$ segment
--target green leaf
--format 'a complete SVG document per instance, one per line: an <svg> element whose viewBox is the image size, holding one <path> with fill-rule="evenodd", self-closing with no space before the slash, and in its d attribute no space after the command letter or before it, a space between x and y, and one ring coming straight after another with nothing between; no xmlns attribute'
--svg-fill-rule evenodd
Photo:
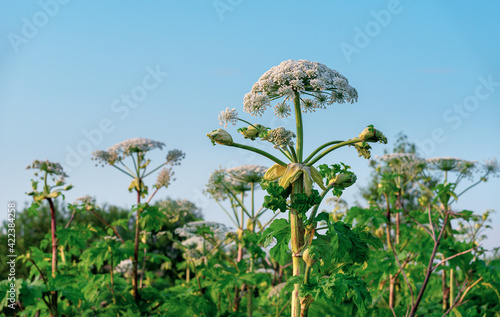
<svg viewBox="0 0 500 317"><path fill-rule="evenodd" d="M276 245L271 248L270 253L271 257L282 265L286 264L290 260L290 256L288 244L291 238L291 229L289 224L286 219L275 219L267 229L263 233L259 243L263 243L264 247L268 246L272 240L272 238L276 238Z"/></svg>

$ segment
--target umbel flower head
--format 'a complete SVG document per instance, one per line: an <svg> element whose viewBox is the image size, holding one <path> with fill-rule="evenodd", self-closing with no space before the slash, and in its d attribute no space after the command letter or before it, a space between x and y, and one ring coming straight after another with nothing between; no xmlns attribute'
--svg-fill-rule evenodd
<svg viewBox="0 0 500 317"><path fill-rule="evenodd" d="M62 181L65 177L69 177L68 176L64 171L60 163L48 161L48 160L44 161L36 160L32 162L32 164L27 166L26 169L37 169L48 174L52 176L56 175L61 177Z"/></svg>
<svg viewBox="0 0 500 317"><path fill-rule="evenodd" d="M45 199L52 198L57 198L61 193L61 191L65 191L69 190L74 186L70 185L65 185L65 179L68 175L64 171L61 165L57 162L34 160L32 164L26 167L26 169L34 169L39 170L34 173L35 176L39 176L43 181L44 185L42 191L38 191L38 181L31 179L32 191L26 194L34 197L35 202L39 202ZM46 182L49 176L55 184L51 186ZM39 175L40 171L43 175ZM56 179L58 175L59 179Z"/></svg>
<svg viewBox="0 0 500 317"><path fill-rule="evenodd" d="M429 168L442 171L452 171L459 172L464 174L468 174L472 173L475 167L477 162L465 160L457 158L449 157L437 157L433 158L429 158L425 160L428 164Z"/></svg>
<svg viewBox="0 0 500 317"><path fill-rule="evenodd" d="M255 165L244 165L242 166L235 167L227 170L228 175L231 181L243 183L259 183L266 172L267 168L263 166Z"/></svg>
<svg viewBox="0 0 500 317"><path fill-rule="evenodd" d="M238 119L238 114L235 108L232 109L226 108L226 110L221 112L219 116L219 121L220 125L224 126L226 130L229 122L233 125L237 124Z"/></svg>
<svg viewBox="0 0 500 317"><path fill-rule="evenodd" d="M335 102L341 103L357 101L358 95L356 90L349 85L347 78L336 71L329 68L321 63L304 60L287 60L272 68L261 76L259 80L254 84L250 92L245 95L244 100L244 110L254 116L261 116L266 109L270 106L271 101L284 97L284 101L277 104L275 108L275 114L282 118L290 115L290 108L286 103L287 100L293 100L296 93L301 93L306 92L314 98L312 99L303 99L301 106L303 112L312 111L319 108L322 108Z"/></svg>
<svg viewBox="0 0 500 317"><path fill-rule="evenodd" d="M170 184L171 181L176 180L171 178L174 174L174 171L173 173L172 168L163 168L159 173L157 177L157 181L155 185L158 188L164 187L167 188Z"/></svg>
<svg viewBox="0 0 500 317"><path fill-rule="evenodd" d="M165 144L161 142L148 139L144 138L132 138L119 143L109 148L105 151L98 150L93 153L95 157L93 159L97 160L104 164L105 163L112 165L135 153L144 153L157 148L162 149Z"/></svg>

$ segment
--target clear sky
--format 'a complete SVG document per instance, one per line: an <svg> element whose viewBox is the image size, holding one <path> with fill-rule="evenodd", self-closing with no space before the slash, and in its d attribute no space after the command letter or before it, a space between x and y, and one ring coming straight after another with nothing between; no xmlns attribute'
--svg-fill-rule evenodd
<svg viewBox="0 0 500 317"><path fill-rule="evenodd" d="M305 59L322 63L346 76L359 93L359 103L338 105L304 116L306 153L326 141L356 137L368 123L383 131L390 140L389 145L374 145L373 155L382 154L384 148L390 148L398 133L403 132L419 146L423 157L449 156L478 161L500 156L500 81L499 2L443 1L252 1L236 0L194 1L95 1L41 0L37 1L3 1L0 13L0 125L1 133L0 196L1 220L6 218L8 201L15 201L21 207L29 198L31 171L24 168L35 159L57 161L65 166L73 188L66 196L68 203L83 195L95 196L99 204L108 203L124 207L133 204L135 197L126 190L131 180L111 167L95 167L90 153L130 138L143 137L164 142L168 149L179 148L187 154L183 164L175 168L177 180L157 197L186 198L198 204L207 219L229 223L218 206L202 194L210 173L220 166L229 167L246 164L271 165L268 161L231 148L211 145L205 133L219 127L217 117L222 109L235 107L243 118L272 127L293 127L295 122L274 118L270 111L260 119L243 112L242 98L262 74L286 59ZM496 178L465 195L456 207L482 212L487 209L500 210L500 179ZM324 158L321 163L347 162L358 175L358 183L347 190L344 198L352 204L369 175L368 161L358 157L351 147ZM486 247L500 246L500 216L497 212ZM152 151L153 162L161 163L166 151ZM227 129L238 140L235 126Z"/></svg>

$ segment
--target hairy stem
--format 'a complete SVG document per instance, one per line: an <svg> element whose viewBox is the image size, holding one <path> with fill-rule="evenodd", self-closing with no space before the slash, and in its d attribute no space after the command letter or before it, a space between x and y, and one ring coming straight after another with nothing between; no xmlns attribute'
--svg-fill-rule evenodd
<svg viewBox="0 0 500 317"><path fill-rule="evenodd" d="M298 92L294 92L295 96L294 101L294 105L296 121L297 135L297 139L296 152L299 164L300 163L302 163L303 153L303 128L301 111L300 106L300 96Z"/></svg>
<svg viewBox="0 0 500 317"><path fill-rule="evenodd" d="M300 218L296 209L292 208L290 210L291 241L292 251L293 276L300 276L301 270L301 257L302 259L301 251L304 244L304 228L302 218ZM292 302L291 306L292 310L291 317L299 317L301 310L299 295L300 284L294 284L294 289L292 293ZM303 176L300 176L292 185L292 193L291 197L292 205L295 200L296 195L303 193Z"/></svg>
<svg viewBox="0 0 500 317"><path fill-rule="evenodd" d="M133 266L133 278L132 282L133 286L133 296L136 302L139 303L138 282L138 269L137 271L138 265L139 250L140 230L140 216L141 210L140 206L141 192L141 183L142 181L139 177L139 182L137 192L137 206L136 223L134 251Z"/></svg>
<svg viewBox="0 0 500 317"><path fill-rule="evenodd" d="M51 198L47 198L50 207L51 215L51 229L52 251L52 277L55 278L57 271L57 252L58 244L56 232L56 211L53 202ZM51 291L51 316L58 317L58 291Z"/></svg>

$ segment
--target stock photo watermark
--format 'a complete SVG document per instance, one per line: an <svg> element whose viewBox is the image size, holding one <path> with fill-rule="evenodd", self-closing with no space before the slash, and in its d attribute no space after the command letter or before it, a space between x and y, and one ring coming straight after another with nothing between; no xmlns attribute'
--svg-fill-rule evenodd
<svg viewBox="0 0 500 317"><path fill-rule="evenodd" d="M8 259L7 263L9 267L7 281L8 279L7 302L8 302L7 307L15 310L16 298L16 261L17 255L15 251L16 239L16 222L15 224L17 208L16 210L16 202L9 202L7 205L7 213L8 217L7 222L7 255Z"/></svg>
<svg viewBox="0 0 500 317"><path fill-rule="evenodd" d="M386 9L382 9L377 11L373 10L370 13L373 19L369 21L361 28L356 26L354 29L355 34L351 43L343 42L340 43L340 48L347 62L350 63L354 54L360 54L364 48L368 47L373 39L379 35L383 29L389 26L393 18L393 16L398 15L404 10L399 0L390 0L387 4Z"/></svg>
<svg viewBox="0 0 500 317"><path fill-rule="evenodd" d="M464 98L462 102L456 103L445 111L442 116L444 123L451 124L451 130L456 130L462 126L464 119L469 118L472 114L480 108L482 101L485 101L490 98L500 85L500 81L494 81L491 74L486 77L480 76L478 78L478 83L475 88L473 93ZM429 156L435 151L436 145L444 143L449 138L445 128L440 128L432 129L430 137L423 140L415 140L418 152L424 156Z"/></svg>
<svg viewBox="0 0 500 317"><path fill-rule="evenodd" d="M38 4L40 8L29 18L25 16L21 19L22 25L18 32L8 32L7 37L13 50L17 54L22 46L27 45L29 41L38 35L40 29L44 28L60 11L61 6L70 2L70 0L39 0Z"/></svg>
<svg viewBox="0 0 500 317"><path fill-rule="evenodd" d="M234 11L235 7L239 6L243 1L244 0L213 0L212 4L221 22L224 21L224 15L228 12Z"/></svg>
<svg viewBox="0 0 500 317"><path fill-rule="evenodd" d="M110 105L111 111L118 116L119 120L123 121L130 115L131 111L139 107L147 98L150 92L159 87L166 77L168 77L168 73L161 70L159 65L155 65L155 69L148 65L145 69L146 73L143 77L141 83L131 88L128 93L120 95L120 97L113 100ZM113 119L105 117L101 119L96 128L88 130L84 129L81 131L85 139L80 140L74 147L70 146L65 146L66 152L64 169L70 172L75 168L80 165L84 157L90 156L97 147L103 142L105 135L112 133L116 127Z"/></svg>

